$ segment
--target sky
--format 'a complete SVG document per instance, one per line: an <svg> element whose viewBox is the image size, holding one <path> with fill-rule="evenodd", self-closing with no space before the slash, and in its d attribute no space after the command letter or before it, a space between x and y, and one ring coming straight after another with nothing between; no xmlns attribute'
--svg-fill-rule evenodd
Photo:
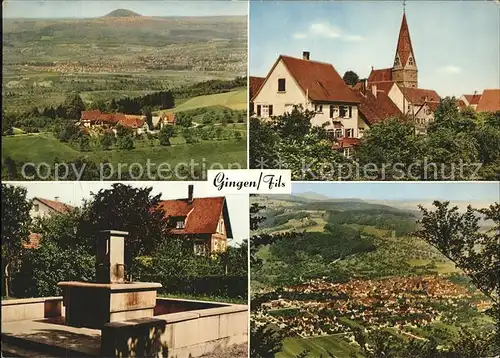
<svg viewBox="0 0 500 358"><path fill-rule="evenodd" d="M402 1L348 1L344 2L336 1L251 1L250 6L250 76L265 76L281 53L300 58L303 51L309 51L312 60L332 63L341 76L348 70L353 70L362 78L368 77L372 67L387 68L393 64L403 11ZM486 1L406 1L406 15L419 75L419 88L435 89L440 96L471 94L475 91L481 92L486 88L500 88L500 2Z"/></svg>
<svg viewBox="0 0 500 358"><path fill-rule="evenodd" d="M9 184L22 186L27 188L27 197L30 199L37 197L53 200L57 197L59 201L75 206L80 206L83 199L91 199L91 192L97 193L101 189L107 189L111 188L112 182L81 182L9 182ZM213 187L212 183L206 182L136 182L130 181L125 183L134 187L153 187L152 195L162 194L161 199L173 199L186 198L188 194L188 184L194 184L194 197L202 197L219 196ZM228 242L229 245L233 245L241 244L243 240L249 238L249 204L248 195L226 195L226 198L234 239Z"/></svg>
<svg viewBox="0 0 500 358"><path fill-rule="evenodd" d="M430 182L409 183L359 182L348 183L344 182L342 183L294 183L292 186L292 195L310 192L327 196L333 198L343 198L373 200L398 200L430 202L436 200L478 202L493 204L500 201L500 184L496 182L448 182L444 183Z"/></svg>
<svg viewBox="0 0 500 358"><path fill-rule="evenodd" d="M143 1L115 1L111 0L97 1L86 1L72 0L68 1L60 0L49 1L31 0L3 0L3 16L9 18L87 18L103 16L110 12L119 8L131 10L145 16L210 16L233 15L248 15L248 4L246 1L234 0L226 0L210 1L206 0L190 1L185 0L171 1L165 0Z"/></svg>

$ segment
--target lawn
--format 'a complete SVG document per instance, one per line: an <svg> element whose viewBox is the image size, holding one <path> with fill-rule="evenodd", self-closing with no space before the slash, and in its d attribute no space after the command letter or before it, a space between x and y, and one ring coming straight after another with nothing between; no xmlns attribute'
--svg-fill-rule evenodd
<svg viewBox="0 0 500 358"><path fill-rule="evenodd" d="M133 163L140 163L145 169L148 158L151 164L168 163L171 169L178 165L189 165L192 161L197 164L196 168L198 173L203 167L208 170L213 164L215 169L219 169L221 165L225 168L232 164L239 163L241 168L246 168L246 140L206 141L195 144L180 144L167 147L138 147L132 150L117 150L81 152L73 148L69 145L61 142L49 135L40 134L38 135L27 135L3 137L2 149L2 162L8 157L17 162L47 163L52 166L56 157L63 162L70 162L80 157L85 157L96 163L102 163L106 161L113 164L116 172L118 163L123 163L122 171L128 171L128 166ZM165 173L163 179L184 179L180 176L169 178ZM37 150L27 150L29 148Z"/></svg>
<svg viewBox="0 0 500 358"><path fill-rule="evenodd" d="M228 92L194 97L182 102L172 109L166 110L160 112L180 112L204 107L219 106L226 107L230 109L239 110L243 110L247 109L247 89L245 88L240 89Z"/></svg>
<svg viewBox="0 0 500 358"><path fill-rule="evenodd" d="M283 345L283 350L276 354L276 358L291 358L296 356L305 350L308 350L307 358L318 357L321 355L328 358L328 352L334 354L335 357L348 357L353 353L359 353L359 352L356 346L350 344L339 336L337 335L332 335L330 336L326 336L306 338L294 337L296 338L285 338Z"/></svg>

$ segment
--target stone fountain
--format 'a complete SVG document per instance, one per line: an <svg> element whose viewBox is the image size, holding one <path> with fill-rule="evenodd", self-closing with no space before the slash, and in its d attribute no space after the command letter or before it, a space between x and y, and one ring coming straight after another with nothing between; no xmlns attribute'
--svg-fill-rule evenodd
<svg viewBox="0 0 500 358"><path fill-rule="evenodd" d="M63 304L65 308L65 316L66 324L70 326L94 328L100 329L107 323L147 317L153 317L156 300L157 289L162 285L158 283L132 282L125 282L124 256L125 250L125 238L129 232L109 230L99 232L97 243L96 268L96 282L61 282L57 285L63 289Z"/></svg>

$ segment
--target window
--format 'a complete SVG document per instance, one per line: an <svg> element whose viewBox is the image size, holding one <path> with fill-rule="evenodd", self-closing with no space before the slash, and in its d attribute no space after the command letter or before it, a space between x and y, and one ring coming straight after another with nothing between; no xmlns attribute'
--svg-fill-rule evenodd
<svg viewBox="0 0 500 358"><path fill-rule="evenodd" d="M260 117L261 115L261 105L257 105L257 116Z"/></svg>
<svg viewBox="0 0 500 358"><path fill-rule="evenodd" d="M37 212L39 211L39 204L34 204L34 211Z"/></svg>
<svg viewBox="0 0 500 358"><path fill-rule="evenodd" d="M346 129L345 132L345 136L349 138L355 137L354 136L354 129L350 128L351 129Z"/></svg>
<svg viewBox="0 0 500 358"><path fill-rule="evenodd" d="M278 92L285 92L286 88L286 80L284 78L280 78L279 80L278 78Z"/></svg>
<svg viewBox="0 0 500 358"><path fill-rule="evenodd" d="M408 60L409 65L414 65L414 62L412 57L409 57L409 62Z"/></svg>
<svg viewBox="0 0 500 358"><path fill-rule="evenodd" d="M425 114L426 113L428 115L430 115L432 112L430 108L426 108Z"/></svg>
<svg viewBox="0 0 500 358"><path fill-rule="evenodd" d="M334 138L341 138L343 136L342 131L342 129L335 129Z"/></svg>
<svg viewBox="0 0 500 358"><path fill-rule="evenodd" d="M202 242L198 242L194 243L194 251L195 255L197 255L201 256L206 254L206 247L204 243Z"/></svg>
<svg viewBox="0 0 500 358"><path fill-rule="evenodd" d="M343 152L345 157L350 158L352 156L353 152L352 148L348 147L350 148L344 148Z"/></svg>
<svg viewBox="0 0 500 358"><path fill-rule="evenodd" d="M336 106L330 105L330 118L334 118L338 117L338 107Z"/></svg>
<svg viewBox="0 0 500 358"><path fill-rule="evenodd" d="M359 127L358 130L358 132L360 136L364 133L364 129L366 128L362 127Z"/></svg>
<svg viewBox="0 0 500 358"><path fill-rule="evenodd" d="M176 223L176 228L179 229L184 229L185 225L185 224L184 220L178 220Z"/></svg>
<svg viewBox="0 0 500 358"><path fill-rule="evenodd" d="M317 105L319 104L315 105L315 112L318 113L323 113L323 105Z"/></svg>
<svg viewBox="0 0 500 358"><path fill-rule="evenodd" d="M394 64L396 66L397 66L401 63L400 62L398 55L395 59Z"/></svg>
<svg viewBox="0 0 500 358"><path fill-rule="evenodd" d="M218 224L217 232L219 233L223 233L224 222L223 219L221 219Z"/></svg>
<svg viewBox="0 0 500 358"><path fill-rule="evenodd" d="M262 105L261 112L262 117L266 118L267 117L269 116L269 106L267 105Z"/></svg>
<svg viewBox="0 0 500 358"><path fill-rule="evenodd" d="M347 106L340 106L339 109L339 114L341 118L349 118L347 117L348 115L348 111Z"/></svg>

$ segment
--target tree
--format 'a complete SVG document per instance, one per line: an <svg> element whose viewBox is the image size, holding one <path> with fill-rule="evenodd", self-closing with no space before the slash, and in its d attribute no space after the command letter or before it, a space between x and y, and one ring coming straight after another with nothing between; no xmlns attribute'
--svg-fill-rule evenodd
<svg viewBox="0 0 500 358"><path fill-rule="evenodd" d="M403 178L411 164L415 163L423 159L424 148L421 138L415 134L415 128L413 123L405 119L391 118L373 126L368 132L364 134L355 153L355 158L359 160L360 165L374 164L378 167L377 178L388 180L394 179L399 180ZM419 167L417 172L412 174L419 177L422 171ZM400 170L394 165L401 162L402 167ZM385 166L385 172L379 171Z"/></svg>
<svg viewBox="0 0 500 358"><path fill-rule="evenodd" d="M434 212L419 205L423 217L419 222L422 228L414 234L436 248L467 275L471 278L471 282L486 296L493 302L493 306L489 313L493 316L497 324L497 342L500 342L500 302L498 294L500 287L500 263L498 256L500 249L500 204L496 203L488 208L476 210L469 206L464 214L460 213L458 207L449 207L449 202L434 201ZM493 221L493 227L486 233L481 231L479 224L481 214L485 220Z"/></svg>
<svg viewBox="0 0 500 358"><path fill-rule="evenodd" d="M84 111L85 107L83 101L78 93L68 95L63 104L64 109L65 107L65 112L66 118L77 120L81 119L81 112Z"/></svg>
<svg viewBox="0 0 500 358"><path fill-rule="evenodd" d="M121 149L128 150L132 150L134 147L134 141L131 135L127 135L125 136L119 137L117 141L118 147Z"/></svg>
<svg viewBox="0 0 500 358"><path fill-rule="evenodd" d="M348 85L353 86L357 84L359 80L359 76L353 71L349 70L350 71L346 71L343 77L343 79L346 85Z"/></svg>
<svg viewBox="0 0 500 358"><path fill-rule="evenodd" d="M183 127L188 128L192 126L192 117L183 112L180 112L176 114L176 124Z"/></svg>
<svg viewBox="0 0 500 358"><path fill-rule="evenodd" d="M282 350L282 342L285 337L281 335L279 331L273 330L270 326L266 325L258 325L255 321L251 320L250 323L250 356L253 358L264 358L273 357L274 355Z"/></svg>
<svg viewBox="0 0 500 358"><path fill-rule="evenodd" d="M2 268L4 275L3 295L9 297L9 291L10 273L15 269L21 254L22 248L22 243L28 241L29 232L29 228L31 224L31 219L29 214L32 204L26 200L26 196L27 192L26 188L4 184L2 184L2 193L1 197L2 207Z"/></svg>
<svg viewBox="0 0 500 358"><path fill-rule="evenodd" d="M146 123L147 123L150 130L153 130L154 128L152 118L152 110L150 106L145 106L142 108L142 112L143 114L146 118Z"/></svg>
<svg viewBox="0 0 500 358"><path fill-rule="evenodd" d="M166 125L161 128L161 129L158 136L160 144L160 145L165 146L171 146L170 139L173 135L174 129L172 125Z"/></svg>
<svg viewBox="0 0 500 358"><path fill-rule="evenodd" d="M115 140L115 137L113 133L108 131L105 131L102 136L99 137L101 147L105 150L108 150L113 144Z"/></svg>
<svg viewBox="0 0 500 358"><path fill-rule="evenodd" d="M90 149L90 137L87 135L83 135L81 136L80 136L78 144L79 146L80 151L89 151Z"/></svg>
<svg viewBox="0 0 500 358"><path fill-rule="evenodd" d="M88 217L83 225L84 230L94 236L100 230L122 230L130 233L125 240L125 267L129 275L134 273L133 261L136 256L150 255L168 231L163 211L158 206L162 194L152 195L152 187L138 188L122 184L113 184L111 189L102 189L92 195L92 199L86 210Z"/></svg>

